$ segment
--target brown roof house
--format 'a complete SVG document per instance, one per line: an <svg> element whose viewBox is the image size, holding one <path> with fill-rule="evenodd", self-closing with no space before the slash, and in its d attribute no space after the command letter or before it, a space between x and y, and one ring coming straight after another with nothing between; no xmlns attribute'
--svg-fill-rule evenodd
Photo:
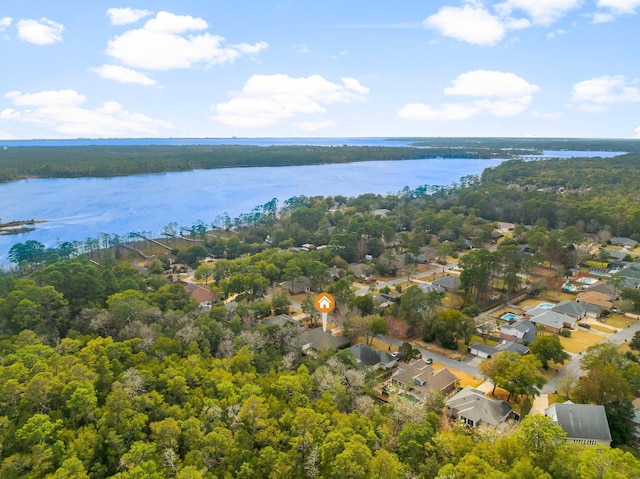
<svg viewBox="0 0 640 479"><path fill-rule="evenodd" d="M486 424L497 427L503 424L512 413L512 408L505 400L496 400L486 396L482 391L467 386L446 402L446 411L448 416L460 420L470 426L475 428L482 424Z"/></svg>
<svg viewBox="0 0 640 479"><path fill-rule="evenodd" d="M408 363L400 362L397 369L392 376L392 384L421 402L425 402L429 393L436 390L441 390L446 394L455 388L457 383L457 379L448 369L444 368L438 371L434 371L433 367L427 363L423 358L417 358Z"/></svg>
<svg viewBox="0 0 640 479"><path fill-rule="evenodd" d="M210 287L199 284L183 282L179 282L182 284L191 299L195 299L199 303L201 307L210 308L212 304L218 301L218 296L217 292L213 291Z"/></svg>
<svg viewBox="0 0 640 479"><path fill-rule="evenodd" d="M586 305L594 306L598 311L600 314L603 310L612 308L613 304L610 300L609 296L605 294L593 291L594 292L584 292L577 295L577 301Z"/></svg>

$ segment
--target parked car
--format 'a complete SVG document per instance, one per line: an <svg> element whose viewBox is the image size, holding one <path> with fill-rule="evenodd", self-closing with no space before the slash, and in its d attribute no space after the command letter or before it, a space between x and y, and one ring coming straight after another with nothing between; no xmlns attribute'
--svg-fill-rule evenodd
<svg viewBox="0 0 640 479"><path fill-rule="evenodd" d="M431 365L433 363L433 359L431 358L426 358L425 360L426 364Z"/></svg>
<svg viewBox="0 0 640 479"><path fill-rule="evenodd" d="M591 325L587 323L578 323L579 326L586 329L591 329Z"/></svg>

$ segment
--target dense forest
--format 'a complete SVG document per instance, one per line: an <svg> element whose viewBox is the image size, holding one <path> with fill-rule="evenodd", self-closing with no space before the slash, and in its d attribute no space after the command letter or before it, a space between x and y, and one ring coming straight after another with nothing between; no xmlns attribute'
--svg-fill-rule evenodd
<svg viewBox="0 0 640 479"><path fill-rule="evenodd" d="M347 336L368 339L385 332L398 338L430 341L449 348L468 343L475 327L474 317L491 301L490 286L499 282L505 295L524 292L521 277L543 262L561 278L570 268L591 255L573 247L585 243L605 244L614 235L640 239L637 202L640 156L630 155L616 158L534 161L512 160L452 187L406 189L396 195L375 195L292 198L280 206L271 201L238 218L212 218L210 228L203 223L184 227L186 238L179 238L177 222L168 224L166 244L173 247L174 265L138 236L125 239L111 237L47 248L34 242L16 244L10 253L16 269L0 276L0 477L5 478L311 478L418 478L579 479L640 477L640 461L632 454L631 399L640 395L640 336L626 353L604 344L585 351L581 362L585 378L559 390L558 398L605 405L616 448L570 444L563 430L544 415L526 415L547 360L544 352L535 352L524 360L496 355L498 367L486 375L517 398L523 418L514 432L481 431L448 422L443 413L444 397L436 393L419 407L392 396L388 403L380 402L373 388L381 377L373 371L363 371L350 353L332 351L303 355L297 328L266 325L264 319L290 310L293 301L277 284L307 276L313 290L332 292ZM413 286L398 289L398 300L388 310L379 310L371 295L355 296L348 266L371 256L368 273L381 277L415 274L418 258L444 263L451 256L462 256L460 303L453 307ZM220 301L203 309L179 280L177 262L195 270L195 275ZM508 240L493 245L494 221L516 222ZM640 299L629 290L628 310L640 308ZM312 300L300 306L316 322ZM328 247L308 251L298 248L305 242ZM518 254L525 245L530 254Z"/></svg>
<svg viewBox="0 0 640 479"><path fill-rule="evenodd" d="M199 169L302 165L367 161L425 159L452 156L452 150L448 148L437 148L354 146L284 146L197 145L193 146L68 146L48 147L30 146L12 147L0 151L0 182L16 181L24 178L85 177L106 177L194 170ZM468 147L463 150L455 150L455 158L494 158L511 157L518 154L535 154L536 150L502 150L480 147Z"/></svg>

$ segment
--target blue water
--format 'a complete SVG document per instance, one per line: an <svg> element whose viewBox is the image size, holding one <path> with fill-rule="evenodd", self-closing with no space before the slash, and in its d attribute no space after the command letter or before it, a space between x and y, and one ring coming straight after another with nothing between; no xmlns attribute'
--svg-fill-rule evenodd
<svg viewBox="0 0 640 479"><path fill-rule="evenodd" d="M343 164L280 167L234 168L112 178L33 179L0 185L0 218L3 222L32 219L47 220L34 231L18 235L0 236L0 269L8 264L7 254L13 244L30 240L40 241L50 248L63 241L83 241L105 233L125 236L131 232L145 232L150 235L160 236L164 226L172 222L188 227L201 220L210 225L219 215L227 214L232 218L251 211L255 207L276 198L280 203L294 196L355 196L366 193L395 194L406 186L413 188L423 185L451 185L463 176L479 174L486 168L497 166L504 159L478 160L442 158L423 160L362 162ZM0 147L42 146L131 145L211 145L230 144L268 146L272 145L365 146L409 146L411 141L390 141L385 138L216 138L194 139L86 139L64 140L0 140ZM587 152L545 151L545 156L616 156L611 152Z"/></svg>
<svg viewBox="0 0 640 479"><path fill-rule="evenodd" d="M217 216L226 213L232 218L251 211L255 207L276 198L280 203L294 196L355 196L366 193L396 194L406 186L413 188L423 185L450 185L466 175L479 174L486 168L499 165L504 160L430 159L426 160L381 161L321 165L249 168L231 168L109 178L31 179L0 185L0 216L3 222L30 219L47 220L34 231L18 235L0 236L0 266L7 261L7 253L13 244L35 239L50 248L63 241L85 240L106 233L124 236L131 232L144 232L159 237L164 226L172 222L188 227L201 220L210 225Z"/></svg>

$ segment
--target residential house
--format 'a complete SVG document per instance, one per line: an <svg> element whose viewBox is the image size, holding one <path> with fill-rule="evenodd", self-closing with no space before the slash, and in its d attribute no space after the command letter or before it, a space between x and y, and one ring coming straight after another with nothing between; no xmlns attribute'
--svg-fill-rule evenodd
<svg viewBox="0 0 640 479"><path fill-rule="evenodd" d="M438 390L443 391L445 394L451 391L456 387L457 379L449 370L445 368L435 371L431 365L421 358L417 358L408 363L402 362L398 363L398 367L392 376L391 380L393 384L397 386L406 393L411 395L419 401L424 402L430 392Z"/></svg>
<svg viewBox="0 0 640 479"><path fill-rule="evenodd" d="M611 310L613 304L607 295L595 291L593 292L587 292L579 293L576 300L580 303L591 306L597 309L598 315L604 310Z"/></svg>
<svg viewBox="0 0 640 479"><path fill-rule="evenodd" d="M607 299L612 302L614 294L614 289L605 282L599 280L597 283L591 286L586 287L584 291L587 292L597 292L602 294L609 298Z"/></svg>
<svg viewBox="0 0 640 479"><path fill-rule="evenodd" d="M586 304L581 303L576 301L562 301L555 305L552 310L572 317L578 321L582 319L590 313L594 316L595 312L594 308Z"/></svg>
<svg viewBox="0 0 640 479"><path fill-rule="evenodd" d="M565 314L554 311L550 309L534 308L524 312L527 319L537 326L542 325L546 331L560 334L563 328L573 329L576 323L576 319Z"/></svg>
<svg viewBox="0 0 640 479"><path fill-rule="evenodd" d="M182 284L190 298L197 300L201 307L207 308L211 308L212 304L218 301L218 293L207 286L195 283L191 283L180 281L180 284Z"/></svg>
<svg viewBox="0 0 640 479"><path fill-rule="evenodd" d="M630 250L632 250L638 246L638 242L632 239L624 237L615 237L610 240L612 245L620 246Z"/></svg>
<svg viewBox="0 0 640 479"><path fill-rule="evenodd" d="M622 287L631 288L640 288L640 263L633 263L628 266L620 270L619 273L623 276L624 280Z"/></svg>
<svg viewBox="0 0 640 479"><path fill-rule="evenodd" d="M441 286L430 283L425 282L423 283L419 283L418 286L425 294L428 294L434 291L438 293L439 295L443 295L445 292L445 288Z"/></svg>
<svg viewBox="0 0 640 479"><path fill-rule="evenodd" d="M359 280L367 278L372 273L372 267L366 264L362 263L354 263L347 266L355 278Z"/></svg>
<svg viewBox="0 0 640 479"><path fill-rule="evenodd" d="M460 281L459 277L447 274L447 275L441 277L433 281L432 284L444 288L448 292L452 293L457 292L460 286Z"/></svg>
<svg viewBox="0 0 640 479"><path fill-rule="evenodd" d="M320 328L315 328L313 329L305 330L300 334L300 338L303 345L302 349L305 354L310 354L312 355L318 352L323 352L332 349L340 350L349 347L350 343L349 339L343 336L335 336L329 331L325 332Z"/></svg>
<svg viewBox="0 0 640 479"><path fill-rule="evenodd" d="M501 326L500 331L500 337L502 339L525 345L536 340L537 334L537 327L530 321L524 319L511 324Z"/></svg>
<svg viewBox="0 0 640 479"><path fill-rule="evenodd" d="M445 403L446 407L446 412L449 417L460 420L471 427L475 428L484 423L492 426L497 427L504 423L513 411L511 406L504 400L496 400L488 397L481 391L467 386L451 398Z"/></svg>
<svg viewBox="0 0 640 479"><path fill-rule="evenodd" d="M346 271L334 265L333 267L329 269L329 273L331 278L331 281L337 281L346 275Z"/></svg>
<svg viewBox="0 0 640 479"><path fill-rule="evenodd" d="M567 434L567 440L578 444L610 446L612 439L605 411L604 406L600 405L574 404L571 400L566 402L553 404L545 409L545 415L551 417L554 423L562 427Z"/></svg>
<svg viewBox="0 0 640 479"><path fill-rule="evenodd" d="M286 314L282 314L266 319L262 321L262 324L266 326L292 327L296 329L301 332L304 330L304 324L300 322L295 320L290 316Z"/></svg>
<svg viewBox="0 0 640 479"><path fill-rule="evenodd" d="M309 279L305 276L300 276L293 279L294 280L289 280L279 283L279 286L283 289L287 290L289 293L294 295L303 293L307 293L311 291L311 283Z"/></svg>
<svg viewBox="0 0 640 479"><path fill-rule="evenodd" d="M375 369L390 369L397 365L397 357L382 350L376 350L372 347L363 343L358 343L347 349L355 356L356 360L363 370L367 367L371 367Z"/></svg>
<svg viewBox="0 0 640 479"><path fill-rule="evenodd" d="M502 351L512 352L516 352L522 356L529 353L529 348L523 344L505 340L504 340L494 346L490 346L482 343L476 342L470 345L469 349L470 353L482 358L488 358Z"/></svg>

